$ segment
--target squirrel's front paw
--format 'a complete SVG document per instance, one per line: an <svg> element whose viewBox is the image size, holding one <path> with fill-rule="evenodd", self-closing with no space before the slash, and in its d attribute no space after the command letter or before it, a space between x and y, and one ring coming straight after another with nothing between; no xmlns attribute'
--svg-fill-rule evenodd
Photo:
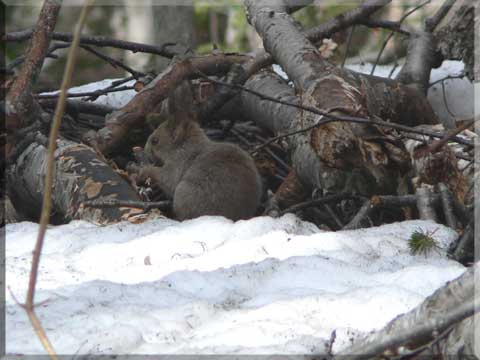
<svg viewBox="0 0 480 360"><path fill-rule="evenodd" d="M155 174L159 171L158 167L148 165L141 168L137 176L136 177L136 181L138 185L144 185L151 186L155 181Z"/></svg>

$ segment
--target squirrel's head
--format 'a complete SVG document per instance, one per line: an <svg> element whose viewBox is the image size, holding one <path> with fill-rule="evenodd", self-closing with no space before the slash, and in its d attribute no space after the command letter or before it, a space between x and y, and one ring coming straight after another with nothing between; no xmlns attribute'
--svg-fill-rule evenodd
<svg viewBox="0 0 480 360"><path fill-rule="evenodd" d="M194 109L194 102L192 93L189 82L185 81L168 97L168 110L169 114L166 118L149 137L145 146L145 152L151 162L158 166L160 166L171 158L178 151L187 151L197 143L204 140L206 137L203 131L198 124L197 118Z"/></svg>

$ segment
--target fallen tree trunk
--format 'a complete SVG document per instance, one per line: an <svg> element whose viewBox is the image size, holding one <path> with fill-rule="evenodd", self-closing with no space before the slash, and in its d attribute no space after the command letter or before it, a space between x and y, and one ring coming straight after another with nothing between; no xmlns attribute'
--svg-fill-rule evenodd
<svg viewBox="0 0 480 360"><path fill-rule="evenodd" d="M140 200L132 186L113 170L111 166L102 161L92 149L84 145L65 140L58 140L55 156L56 164L52 197L54 212L53 216L56 221L67 222L74 219L80 219L102 224L119 221L139 212L139 209L125 208L113 208L97 209L80 206L84 200L109 199L133 201ZM7 172L9 193L17 210L33 219L38 218L41 210L46 167L45 162L47 150L44 145L33 142L17 159Z"/></svg>
<svg viewBox="0 0 480 360"><path fill-rule="evenodd" d="M318 50L307 39L305 35L279 2L274 6L268 1L246 1L248 19L263 39L265 48L283 68L295 86L295 93L284 83L281 94L288 97L297 96L302 105L314 107L328 113L373 119L380 118L410 126L426 123L436 123L436 118L428 102L419 90L396 81L359 74L335 67L322 58ZM264 124L276 134L288 132L299 132L287 139L293 165L302 183L311 188L320 188L327 192L358 192L366 194L395 192L400 179L410 167L410 158L401 142L384 129L373 124L360 124L338 121L315 127L313 126L326 117L299 110L289 112L289 116L277 116L281 112L279 104L265 104L258 98L254 101L251 94L241 94L244 99L249 97L251 118L271 119ZM271 80L272 86L258 85L271 96L278 97L278 80ZM269 81L267 75L249 80L248 87L256 87L259 82ZM308 131L300 132L304 128L312 128Z"/></svg>
<svg viewBox="0 0 480 360"><path fill-rule="evenodd" d="M6 186L9 196L17 210L33 220L37 220L41 212L47 164L46 137L40 133L36 137L37 129L47 134L51 125L51 115L44 111L32 95L32 85L40 70L47 52L60 9L61 1L46 0L40 13L36 28L30 35L32 40L25 54L25 60L19 73L13 82L6 97L6 128L8 132L5 156L7 164L7 182ZM65 140L58 140L56 154L57 162L54 177L54 187L52 195L53 213L56 221L68 221L74 219L82 219L100 223L106 223L116 221L135 213L135 209L102 209L82 208L81 203L86 200L91 200L103 197L132 201L140 199L132 187L124 180L89 147Z"/></svg>

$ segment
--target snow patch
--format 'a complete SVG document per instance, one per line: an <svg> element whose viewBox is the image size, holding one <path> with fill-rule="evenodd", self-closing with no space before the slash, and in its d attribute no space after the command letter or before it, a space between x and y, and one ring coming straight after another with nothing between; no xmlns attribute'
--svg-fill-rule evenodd
<svg viewBox="0 0 480 360"><path fill-rule="evenodd" d="M127 90L115 92L111 92L100 96L96 99L91 102L102 105L110 106L115 108L119 108L125 105L135 96L137 92L133 90ZM68 91L69 94L74 94L78 93L91 92L108 88L110 86L116 81L123 80L121 79L104 79L104 80L70 88ZM127 86L133 86L136 81L134 79L120 85L120 87ZM47 95L58 94L60 91L54 91L52 92L46 92L40 94L42 95ZM71 98L74 99L87 100L88 97L81 97L79 98Z"/></svg>
<svg viewBox="0 0 480 360"><path fill-rule="evenodd" d="M413 308L434 291L466 271L462 265L447 259L443 250L424 256L413 256L409 253L408 238L414 230L431 231L441 247L446 248L458 235L450 229L430 221L409 221L354 231L326 232L289 214L278 219L259 217L246 221L233 222L221 217L205 217L183 222L158 218L138 225L124 222L102 227L79 221L49 228L41 261L36 300L38 313L57 352L61 354L301 354L324 353L332 331L336 330L335 352L342 350L359 336L383 326L394 317ZM32 252L38 228L36 224L25 222L6 226L6 284L19 300L25 297ZM7 292L6 309L7 353L38 354L43 352L24 312Z"/></svg>

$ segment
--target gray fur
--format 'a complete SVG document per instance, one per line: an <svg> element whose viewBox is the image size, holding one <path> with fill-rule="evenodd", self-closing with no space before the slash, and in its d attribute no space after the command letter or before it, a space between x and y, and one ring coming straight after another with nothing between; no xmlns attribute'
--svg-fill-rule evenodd
<svg viewBox="0 0 480 360"><path fill-rule="evenodd" d="M173 208L176 218L180 220L189 219L205 215L221 215L233 220L246 219L254 216L260 201L262 189L262 183L253 160L246 152L234 144L214 142L209 139L194 119L193 113L188 110L192 107L184 104L179 101L191 101L191 97L176 94L174 107L176 111L171 118L159 126L150 136L145 147L145 153L156 166L145 167L140 174L140 179L151 178L154 183L160 187L169 198L173 199Z"/></svg>

